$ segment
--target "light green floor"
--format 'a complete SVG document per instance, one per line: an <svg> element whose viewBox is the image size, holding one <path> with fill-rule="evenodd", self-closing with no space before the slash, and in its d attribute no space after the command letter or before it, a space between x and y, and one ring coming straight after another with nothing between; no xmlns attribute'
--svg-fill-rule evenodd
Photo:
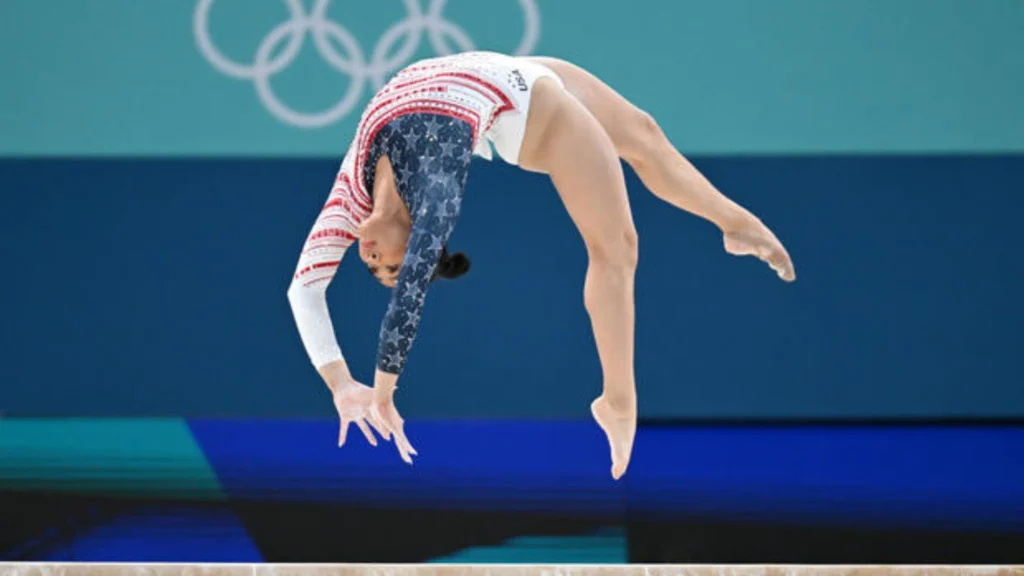
<svg viewBox="0 0 1024 576"><path fill-rule="evenodd" d="M452 564L531 564L535 563L556 564L626 564L628 556L626 539L622 531L617 529L610 529L588 536L520 537L511 539L498 546L468 548L449 556L436 559L431 563Z"/></svg>
<svg viewBox="0 0 1024 576"><path fill-rule="evenodd" d="M0 419L0 488L12 489L29 488L92 494L112 494L212 500L223 500L224 495L217 479L184 421L177 419Z"/></svg>

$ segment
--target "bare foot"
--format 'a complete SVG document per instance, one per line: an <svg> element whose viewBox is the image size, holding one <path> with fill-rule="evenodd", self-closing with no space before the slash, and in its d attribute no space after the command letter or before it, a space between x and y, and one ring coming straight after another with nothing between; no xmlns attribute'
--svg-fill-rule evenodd
<svg viewBox="0 0 1024 576"><path fill-rule="evenodd" d="M727 252L736 256L752 255L767 263L784 281L791 282L796 278L794 266L787 251L782 244L768 228L754 217L738 229L724 233L724 244Z"/></svg>
<svg viewBox="0 0 1024 576"><path fill-rule="evenodd" d="M595 400L591 406L592 415L607 436L611 452L612 467L610 472L616 481L623 476L628 466L636 430L637 411L635 405L631 409L619 410L611 406L609 402L602 396Z"/></svg>

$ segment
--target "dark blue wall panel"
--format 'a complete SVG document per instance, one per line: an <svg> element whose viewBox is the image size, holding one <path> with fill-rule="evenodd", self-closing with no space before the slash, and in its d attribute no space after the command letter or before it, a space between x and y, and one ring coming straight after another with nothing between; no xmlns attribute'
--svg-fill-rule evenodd
<svg viewBox="0 0 1024 576"><path fill-rule="evenodd" d="M655 199L630 175L633 210L642 241L637 288L637 374L644 417L1024 416L1024 367L1019 357L1024 317L1024 270L1019 253L1019 222L1024 202L1024 157L817 157L700 159L698 165L726 191L761 215L787 244L798 266L798 283L786 286L760 264L727 256L714 228ZM336 160L6 160L0 161L0 410L8 414L246 416L330 416L334 408L302 351L284 295L298 251L335 175ZM409 417L583 417L600 384L599 366L581 298L586 254L548 179L497 164L480 163L472 173L463 217L451 246L471 253L475 268L465 279L435 286L401 388L400 405ZM371 378L378 326L388 293L372 282L353 253L345 262L329 296L343 349L358 377Z"/></svg>

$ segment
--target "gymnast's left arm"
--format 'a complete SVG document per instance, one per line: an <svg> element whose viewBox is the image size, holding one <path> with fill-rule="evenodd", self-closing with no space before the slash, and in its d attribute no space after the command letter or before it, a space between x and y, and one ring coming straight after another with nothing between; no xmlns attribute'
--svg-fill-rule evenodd
<svg viewBox="0 0 1024 576"><path fill-rule="evenodd" d="M404 368L407 356L417 332L427 291L445 244L454 227L458 211L458 202L434 201L426 198L423 206L415 215L402 266L381 329L374 389L376 400L371 412L394 436L401 456L408 464L416 453L405 437L402 420L395 407L393 397L399 376Z"/></svg>

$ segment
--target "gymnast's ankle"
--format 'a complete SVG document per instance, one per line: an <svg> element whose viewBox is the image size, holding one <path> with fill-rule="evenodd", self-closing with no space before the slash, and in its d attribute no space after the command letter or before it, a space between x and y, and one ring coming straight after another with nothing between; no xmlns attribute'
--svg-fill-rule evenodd
<svg viewBox="0 0 1024 576"><path fill-rule="evenodd" d="M637 409L637 399L635 393L613 393L605 391L598 400L599 403L604 404L607 410L615 416L624 417L635 414Z"/></svg>
<svg viewBox="0 0 1024 576"><path fill-rule="evenodd" d="M716 223L723 234L733 234L755 229L762 223L751 213L738 205L735 205L730 207Z"/></svg>

